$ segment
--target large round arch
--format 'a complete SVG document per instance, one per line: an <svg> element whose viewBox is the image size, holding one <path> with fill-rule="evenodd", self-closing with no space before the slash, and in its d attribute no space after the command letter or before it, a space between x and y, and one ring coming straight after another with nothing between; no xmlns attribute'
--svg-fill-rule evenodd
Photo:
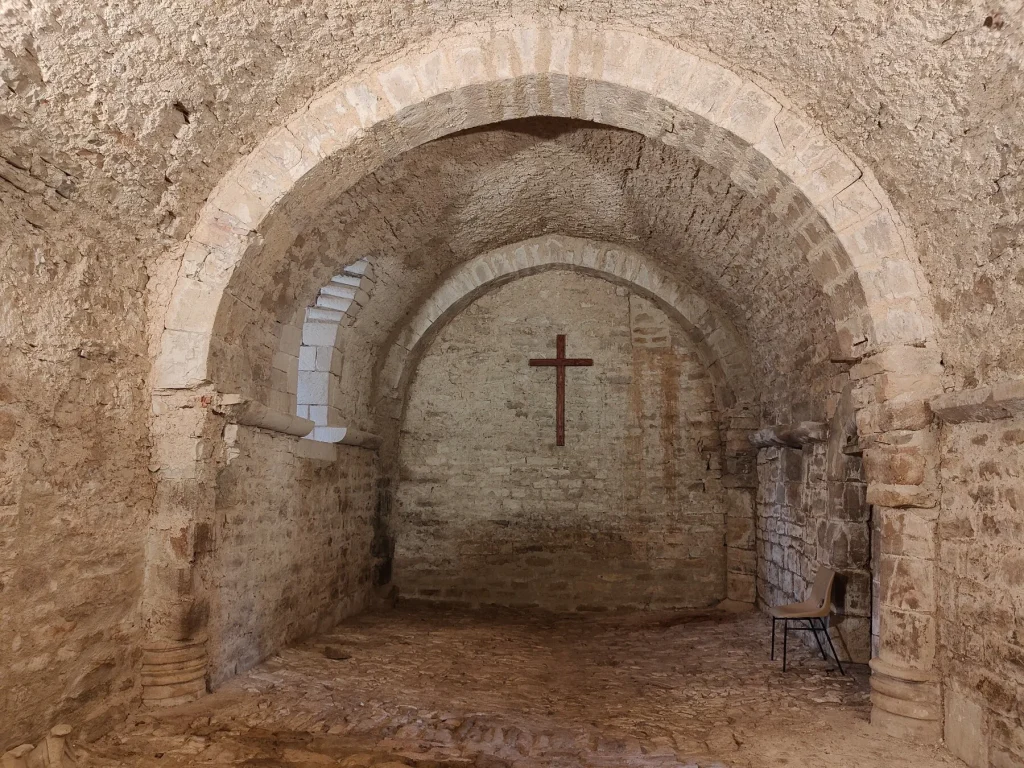
<svg viewBox="0 0 1024 768"><path fill-rule="evenodd" d="M333 86L266 138L225 177L210 196L184 248L181 264L163 321L154 373L154 463L160 466L160 486L147 555L146 609L156 667L162 654L194 654L203 624L202 576L196 572L192 547L173 544L182 535L191 543L212 493L211 444L216 429L203 421L202 407L219 392L246 394L252 369L268 365L279 340L270 334L245 349L240 341L256 323L259 281L272 281L272 265L295 239L310 214L388 160L433 139L477 126L528 116L568 117L611 125L684 148L766 202L766 211L789 231L830 303L840 358L864 361L852 372L864 392L858 417L864 434L904 433L898 441L874 439L865 451L869 500L904 520L904 510L935 507L934 468L928 424L912 420L890 405L937 393L939 361L926 280L893 206L867 169L776 96L720 64L637 31L539 25L479 28L418 44L393 60ZM875 668L874 710L880 723L930 737L937 733L940 695L934 672L934 541L904 553L897 542L883 554L883 592L881 650ZM926 466L924 484L909 485L888 459L909 447Z"/></svg>

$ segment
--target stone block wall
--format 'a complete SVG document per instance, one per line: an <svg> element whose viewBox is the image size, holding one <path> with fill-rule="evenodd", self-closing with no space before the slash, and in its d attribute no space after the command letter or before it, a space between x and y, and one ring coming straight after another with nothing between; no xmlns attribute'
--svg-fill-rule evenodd
<svg viewBox="0 0 1024 768"><path fill-rule="evenodd" d="M395 522L395 580L404 595L448 601L540 606L555 610L606 609L624 606L710 606L726 596L725 516L730 502L721 486L717 421L709 377L690 340L652 302L597 278L557 271L522 278L481 297L441 332L421 362L407 402L402 438ZM593 357L594 366L566 371L566 445L555 446L555 371L529 367L529 358L553 358L557 333L567 334L567 357Z"/></svg>
<svg viewBox="0 0 1024 768"><path fill-rule="evenodd" d="M1024 418L943 425L940 441L942 494L938 517L939 662L945 682L945 738L950 750L973 768L1019 768L1024 765Z"/></svg>
<svg viewBox="0 0 1024 768"><path fill-rule="evenodd" d="M209 648L213 685L249 668L290 641L329 627L366 606L370 589L370 557L373 517L376 507L377 470L375 453L349 446L323 446L324 458L308 458L303 448L309 441L248 427L227 426L227 462L217 477Z"/></svg>
<svg viewBox="0 0 1024 768"><path fill-rule="evenodd" d="M128 234L111 232L103 216L82 203L76 190L82 167L69 157L26 150L18 169L3 159L14 157L6 150L0 156L0 751L40 738L49 726L68 719L90 734L125 716L137 697L141 628L139 608L144 568L144 534L155 489L149 465L145 269L117 256L124 252L138 253L144 246ZM16 182L27 191L22 195L6 182Z"/></svg>
<svg viewBox="0 0 1024 768"><path fill-rule="evenodd" d="M869 661L871 648L871 532L870 509L866 502L861 462L855 455L839 461L830 456L830 446L825 443L813 443L800 448L774 447L760 449L758 461L757 522L757 582L758 598L763 607L797 602L806 599L819 564L831 567L838 572L834 592L833 637L837 650L843 658L861 662ZM810 633L801 633L801 641L814 645Z"/></svg>

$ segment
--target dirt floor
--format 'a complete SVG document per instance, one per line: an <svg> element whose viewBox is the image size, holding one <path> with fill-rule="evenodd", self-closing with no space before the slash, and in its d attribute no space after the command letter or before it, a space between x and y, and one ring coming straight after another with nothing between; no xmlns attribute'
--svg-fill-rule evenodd
<svg viewBox="0 0 1024 768"><path fill-rule="evenodd" d="M302 766L477 767L590 766L853 768L934 768L963 765L940 748L911 747L870 728L867 667L855 665L845 678L801 646L792 644L788 673L767 657L771 623L755 613L633 614L627 616L569 617L510 611L470 611L405 604L392 612L354 617L332 633L287 650L195 704L154 715L141 713L116 732L79 750L81 766Z"/></svg>

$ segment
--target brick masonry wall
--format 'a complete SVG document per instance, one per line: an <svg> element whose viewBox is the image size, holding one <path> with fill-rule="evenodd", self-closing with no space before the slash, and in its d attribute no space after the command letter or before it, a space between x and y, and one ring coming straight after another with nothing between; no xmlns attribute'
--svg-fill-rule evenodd
<svg viewBox="0 0 1024 768"><path fill-rule="evenodd" d="M1024 419L986 423L944 424L940 441L942 494L938 520L939 538L938 576L939 618L939 656L946 687L946 741L952 751L972 767L1018 768L1024 765L1024 477Z"/></svg>
<svg viewBox="0 0 1024 768"><path fill-rule="evenodd" d="M366 606L370 588L370 546L376 502L377 468L373 452L339 445L337 462L306 458L295 455L298 439L246 427L228 427L235 432L228 446L229 461L218 477L216 527L212 557L213 602L210 625L211 676L214 685L250 667L293 640L331 626Z"/></svg>
<svg viewBox="0 0 1024 768"><path fill-rule="evenodd" d="M423 359L406 405L397 493L395 579L404 595L452 601L540 606L556 610L605 609L623 606L706 606L718 602L725 594L725 494L720 485L716 417L709 379L689 339L652 303L600 279L557 270L512 282L477 300L443 330ZM567 370L565 447L555 447L555 371L528 367L529 358L554 356L557 333L567 333L567 357L593 357L594 367Z"/></svg>

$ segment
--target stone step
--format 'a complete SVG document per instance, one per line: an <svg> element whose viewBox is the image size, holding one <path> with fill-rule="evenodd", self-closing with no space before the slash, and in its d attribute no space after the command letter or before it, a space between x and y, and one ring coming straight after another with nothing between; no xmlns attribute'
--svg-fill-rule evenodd
<svg viewBox="0 0 1024 768"><path fill-rule="evenodd" d="M330 284L351 286L355 288L359 287L362 281L362 277L359 275L344 274L338 275L331 278Z"/></svg>
<svg viewBox="0 0 1024 768"><path fill-rule="evenodd" d="M339 323L345 317L345 313L334 309L324 308L318 306L307 309L306 316L307 322L311 321L316 322L326 322Z"/></svg>
<svg viewBox="0 0 1024 768"><path fill-rule="evenodd" d="M367 258L363 258L345 267L343 272L351 275L368 276L372 275L372 268Z"/></svg>
<svg viewBox="0 0 1024 768"><path fill-rule="evenodd" d="M322 293L317 298L316 303L316 307L330 309L342 312L347 312L353 303L353 297L341 297Z"/></svg>

